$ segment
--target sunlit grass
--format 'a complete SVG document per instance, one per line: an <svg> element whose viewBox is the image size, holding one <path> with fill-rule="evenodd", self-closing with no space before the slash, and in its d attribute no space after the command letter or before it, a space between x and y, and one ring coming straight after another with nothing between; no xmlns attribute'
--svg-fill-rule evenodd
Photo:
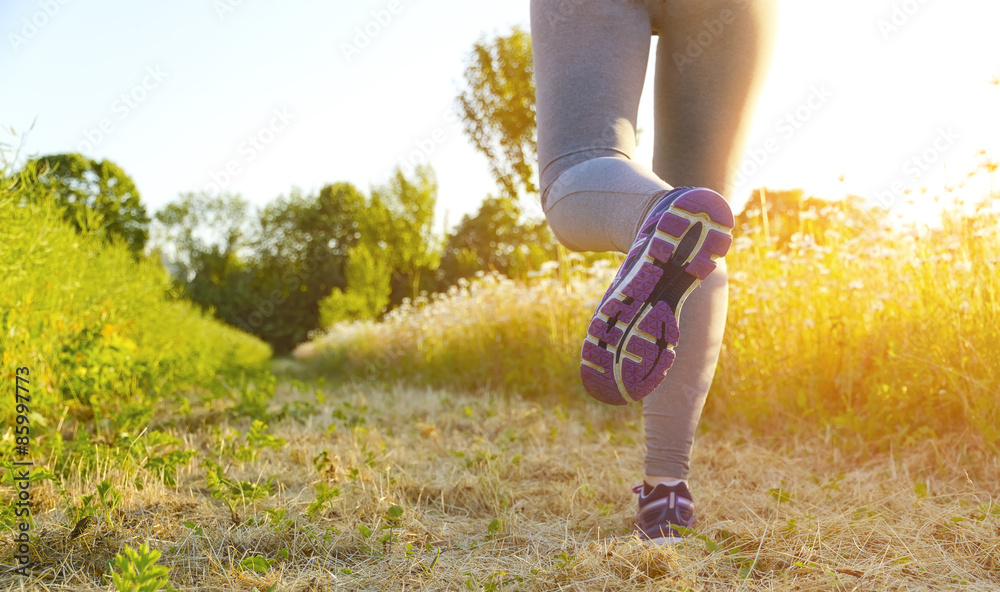
<svg viewBox="0 0 1000 592"><path fill-rule="evenodd" d="M876 227L861 232L848 228L842 210L832 207L802 215L801 230L787 242L768 241L759 226L742 229L728 258L731 281L730 311L723 351L706 412L706 425L740 425L772 434L825 432L839 440L868 447L911 442L947 433L961 433L991 447L1000 441L1000 357L998 351L1000 316L1000 219L987 207L972 215L946 214L940 229ZM533 280L520 282L488 275L443 294L404 305L379 322L337 324L299 352L315 367L335 377L366 380L377 379L460 389L498 389L531 397L583 397L577 368L580 344L592 311L615 271L609 267L578 267L570 257Z"/></svg>
<svg viewBox="0 0 1000 592"><path fill-rule="evenodd" d="M110 245L94 234L77 232L65 222L53 202L23 203L22 185L0 174L0 361L0 374L11 389L0 409L0 418L3 422L0 461L11 462L17 441L13 429L17 413L13 392L15 371L26 378L30 428L28 457L63 450L64 441L92 437L110 439L147 430L156 415L183 413L193 396L210 392L222 393L226 382L235 384L252 375L267 382L270 348L258 339L210 318L205 312L171 292L170 278L158 261L135 258L122 244ZM68 450L58 461L67 462ZM3 520L11 518L4 507Z"/></svg>
<svg viewBox="0 0 1000 592"><path fill-rule="evenodd" d="M887 228L844 239L835 227L816 238L799 234L783 250L759 244L760 235L737 240L731 258L731 315L709 414L723 422L745 416L754 427L809 432L820 426L858 443L877 444L882 440L910 441L947 432L965 433L993 446L998 442L1000 363L998 355L1000 225L996 216L983 212L974 217L945 216L941 228L921 232Z"/></svg>
<svg viewBox="0 0 1000 592"><path fill-rule="evenodd" d="M554 263L543 266L545 274L526 284L495 274L482 275L471 283L462 279L446 293L405 302L380 322L343 323L334 326L307 348L318 354L315 364L335 377L343 371L358 378L387 380L404 379L408 382L460 389L497 389L535 396L558 395L578 391L576 384L580 327L584 326L613 272L607 265L562 271L572 279L558 279L559 266Z"/></svg>

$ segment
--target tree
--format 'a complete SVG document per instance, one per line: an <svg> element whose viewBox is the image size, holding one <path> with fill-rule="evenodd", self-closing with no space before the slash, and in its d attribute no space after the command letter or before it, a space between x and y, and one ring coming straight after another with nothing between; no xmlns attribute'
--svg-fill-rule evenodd
<svg viewBox="0 0 1000 592"><path fill-rule="evenodd" d="M474 216L465 216L448 238L445 246L441 264L441 282L448 286L460 278L470 276L480 270L496 271L508 275L516 275L539 267L542 262L553 259L556 254L555 240L545 222L524 222L516 202L508 197L488 197Z"/></svg>
<svg viewBox="0 0 1000 592"><path fill-rule="evenodd" d="M475 44L464 74L466 86L458 98L464 130L476 149L486 156L492 173L503 195L510 198L539 192L533 180L537 159L535 112L535 92L531 41L529 33L516 27L509 35L498 37L491 42L481 40Z"/></svg>
<svg viewBox="0 0 1000 592"><path fill-rule="evenodd" d="M255 250L258 256L289 264L312 257L332 258L339 268L337 276L342 280L344 264L350 250L360 239L359 215L366 207L366 198L351 183L337 183L323 186L317 195L304 195L300 190L293 190L287 198L280 198L266 207L261 214L260 231L255 244Z"/></svg>
<svg viewBox="0 0 1000 592"><path fill-rule="evenodd" d="M325 327L339 321L350 320L365 320L377 318L390 302L391 288L390 284L391 270L384 253L370 251L371 247L365 243L359 243L350 252L346 269L347 289L334 288L331 294L319 303L321 325Z"/></svg>
<svg viewBox="0 0 1000 592"><path fill-rule="evenodd" d="M388 183L382 186L373 188L370 201L364 215L358 218L361 230L359 241L366 245L371 253L382 253L397 285L406 286L406 296L417 297L424 272L436 270L440 261L440 252L435 240L433 229L434 213L437 194L437 185L433 171L429 166L417 166L414 178L410 179L398 167Z"/></svg>
<svg viewBox="0 0 1000 592"><path fill-rule="evenodd" d="M544 221L525 220L518 204L521 198L537 199L538 188L535 182L537 157L534 73L531 40L528 32L516 27L508 35L497 37L491 41L481 40L473 47L464 76L465 86L458 99L465 132L477 150L486 156L500 195L486 199L475 216L466 216L447 240L441 265L441 280L449 283L483 269L495 270L510 276L516 276L537 268L544 261L554 259L556 252L554 237Z"/></svg>
<svg viewBox="0 0 1000 592"><path fill-rule="evenodd" d="M154 215L155 222L152 231L152 245L170 259L177 270L176 276L190 281L203 267L204 260L209 257L229 262L236 261L238 252L248 247L251 222L249 203L238 194L223 193L217 194L188 192L180 195L177 200L169 203Z"/></svg>
<svg viewBox="0 0 1000 592"><path fill-rule="evenodd" d="M754 190L744 209L735 217L737 233L745 235L756 231L771 239L780 247L787 245L795 233L811 235L819 244L824 244L826 231L835 229L838 233L855 236L877 227L885 217L885 211L871 206L863 197L849 195L845 199L829 200L806 195L802 189L784 190L769 190L760 188Z"/></svg>
<svg viewBox="0 0 1000 592"><path fill-rule="evenodd" d="M26 191L29 199L40 200L51 196L64 210L64 218L78 230L97 230L108 240L122 239L135 254L142 252L148 238L148 228L150 221L133 181L119 166L107 160L94 161L76 153L43 156L29 161L25 169L37 172ZM89 221L96 217L97 228L91 228Z"/></svg>
<svg viewBox="0 0 1000 592"><path fill-rule="evenodd" d="M155 214L151 242L154 250L169 260L172 273L184 296L205 308L214 310L215 317L235 325L241 311L249 306L248 299L252 294L245 258L248 253L255 223L249 203L237 194L222 193L217 195L202 192L182 194Z"/></svg>
<svg viewBox="0 0 1000 592"><path fill-rule="evenodd" d="M349 182L323 186L318 194L306 195L297 190L266 207L261 214L258 232L251 245L253 253L248 262L250 277L247 284L252 294L250 303L233 323L260 336L280 353L287 352L306 339L310 331L319 327L319 302L336 288L345 289L345 268L349 254L360 238L359 219L366 207L366 198Z"/></svg>

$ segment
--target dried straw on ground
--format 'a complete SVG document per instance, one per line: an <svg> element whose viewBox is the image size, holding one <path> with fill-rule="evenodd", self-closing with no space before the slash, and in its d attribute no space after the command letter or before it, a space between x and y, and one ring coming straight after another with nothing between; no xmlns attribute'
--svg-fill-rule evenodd
<svg viewBox="0 0 1000 592"><path fill-rule="evenodd" d="M1000 590L1000 462L995 455L964 447L961 441L926 440L889 454L845 456L818 437L801 441L766 441L719 429L699 436L691 482L698 510L697 536L682 546L654 549L626 535L636 504L630 489L641 476L642 456L639 408L614 409L584 402L560 407L506 397L450 394L416 389L357 386L326 393L325 402L283 386L277 403L312 398L316 411L300 422L289 418L270 426L269 432L288 441L282 448L261 450L255 462L239 462L226 450L248 430L211 415L174 430L199 455L180 472L176 490L144 474L136 485L109 461L85 483L110 477L125 496L122 506L72 539L65 511L49 484L35 487L35 565L28 580L6 571L0 580L3 590L108 590L104 566L125 544L137 547L145 540L164 553L159 563L172 568L171 584L182 590L325 590ZM203 459L220 463L231 478L259 482L275 475L272 495L249 505L236 504L236 514L207 491ZM304 515L320 483L339 488L341 495L310 520ZM256 554L272 562L267 574L241 568L240 562ZM396 504L405 511L398 524L389 529L388 509ZM10 565L13 547L5 540L1 562ZM284 517L270 517L266 509L286 509ZM69 482L70 493L88 494ZM360 525L376 533L365 538Z"/></svg>

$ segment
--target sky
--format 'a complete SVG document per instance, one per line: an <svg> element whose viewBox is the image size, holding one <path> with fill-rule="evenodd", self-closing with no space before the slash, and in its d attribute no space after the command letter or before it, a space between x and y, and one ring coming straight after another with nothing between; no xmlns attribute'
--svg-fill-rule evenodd
<svg viewBox="0 0 1000 592"><path fill-rule="evenodd" d="M185 191L230 191L261 206L296 187L313 192L328 183L347 181L366 191L387 181L393 168L425 160L435 168L439 184L437 223L454 225L496 189L485 160L463 135L454 104L473 43L529 25L528 0L474 3L455 0L285 0L195 0L167 3L127 2L123 0L33 0L0 3L0 141L28 156L74 151L117 163L134 179L148 210L153 213ZM776 54L760 98L732 201L739 207L754 187L801 188L828 199L853 193L913 215L929 210L931 196L967 176L984 150L996 161L1000 153L1000 3L971 0L781 0ZM652 152L652 60L640 108L638 160L649 164Z"/></svg>

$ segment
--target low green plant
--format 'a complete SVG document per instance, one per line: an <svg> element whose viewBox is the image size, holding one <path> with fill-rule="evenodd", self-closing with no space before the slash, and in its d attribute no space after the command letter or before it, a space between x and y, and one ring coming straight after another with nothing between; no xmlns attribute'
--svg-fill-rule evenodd
<svg viewBox="0 0 1000 592"><path fill-rule="evenodd" d="M217 436L219 440L218 451L220 455L224 454L241 463L253 462L257 459L260 451L265 448L279 449L286 444L286 439L267 434L268 426L262 420L254 419L249 430L242 436L236 430L228 429L224 432L217 429Z"/></svg>
<svg viewBox="0 0 1000 592"><path fill-rule="evenodd" d="M190 463L198 451L189 449L175 449L183 444L182 440L164 432L154 430L137 442L144 457L142 464L143 468L157 476L163 483L169 486L176 486L177 470Z"/></svg>
<svg viewBox="0 0 1000 592"><path fill-rule="evenodd" d="M292 520L286 517L287 512L287 508L281 508L279 509L264 509L265 513L268 515L271 524L276 531L284 531L290 529L294 524Z"/></svg>
<svg viewBox="0 0 1000 592"><path fill-rule="evenodd" d="M494 518L489 524L487 528L487 532L484 538L485 542L491 540L496 534L502 530L503 525L502 521L498 518Z"/></svg>
<svg viewBox="0 0 1000 592"><path fill-rule="evenodd" d="M235 403L229 410L229 415L235 419L244 417L264 421L270 421L273 416L269 409L273 398L277 379L271 373L259 373L251 376L243 375L239 377L232 386L220 379L228 394Z"/></svg>
<svg viewBox="0 0 1000 592"><path fill-rule="evenodd" d="M245 507L270 496L272 492L272 485L275 475L270 476L263 484L229 478L225 475L223 467L207 458L203 463L206 468L206 485L213 498L219 499L226 503L233 515L236 515L237 506Z"/></svg>
<svg viewBox="0 0 1000 592"><path fill-rule="evenodd" d="M258 573L265 574L269 572L271 564L276 560L270 560L258 555L252 555L240 561L239 566L242 569Z"/></svg>
<svg viewBox="0 0 1000 592"><path fill-rule="evenodd" d="M155 592L162 589L173 590L169 583L169 568L155 564L161 556L160 550L150 550L148 543L144 543L136 550L126 545L122 552L116 555L111 565L118 570L111 573L112 580L118 592Z"/></svg>
<svg viewBox="0 0 1000 592"><path fill-rule="evenodd" d="M109 526L114 526L112 518L112 511L122 503L123 499L122 495L113 485L109 480L106 479L97 485L97 491L101 506L103 510L104 516Z"/></svg>
<svg viewBox="0 0 1000 592"><path fill-rule="evenodd" d="M283 438L277 437L267 433L268 425L259 420L254 420L246 437L247 447L255 451L265 448L279 449L285 445L287 441ZM256 454L250 459L252 460L256 458Z"/></svg>
<svg viewBox="0 0 1000 592"><path fill-rule="evenodd" d="M394 529L400 525L404 511L400 505L392 505L383 516L380 525L373 529L363 524L358 525L358 530L364 539L370 539L380 544L383 552L388 552L395 537ZM368 547L363 548L369 552L374 552L373 548Z"/></svg>
<svg viewBox="0 0 1000 592"><path fill-rule="evenodd" d="M98 513L99 509L98 505L94 503L95 501L95 494L89 494L81 497L78 504L70 503L68 509L68 514L74 527L82 521L86 520L85 525Z"/></svg>
<svg viewBox="0 0 1000 592"><path fill-rule="evenodd" d="M315 486L316 498L307 508L306 513L307 518L311 520L315 516L319 513L333 501L341 495L340 489L335 487L331 487L324 483L319 483Z"/></svg>

